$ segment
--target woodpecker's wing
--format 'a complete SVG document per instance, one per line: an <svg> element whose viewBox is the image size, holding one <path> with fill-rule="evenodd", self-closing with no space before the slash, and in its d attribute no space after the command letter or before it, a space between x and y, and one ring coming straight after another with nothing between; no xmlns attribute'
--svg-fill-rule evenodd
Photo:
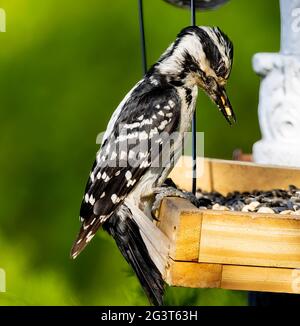
<svg viewBox="0 0 300 326"><path fill-rule="evenodd" d="M165 139L159 136L163 133L171 133L177 130L179 123L181 102L175 88L155 86L148 81L144 81L137 86L124 104L115 120L114 124L110 126L111 132L106 137L99 151L87 184L80 212L80 216L83 223L77 239L72 248L71 255L74 259L92 238L102 223L108 219L117 207L131 191L148 169L154 159L162 152ZM154 142L158 146L153 146Z"/></svg>

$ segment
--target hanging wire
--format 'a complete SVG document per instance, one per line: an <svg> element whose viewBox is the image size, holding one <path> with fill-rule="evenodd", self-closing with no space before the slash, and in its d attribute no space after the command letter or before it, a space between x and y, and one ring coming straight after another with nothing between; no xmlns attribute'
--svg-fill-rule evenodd
<svg viewBox="0 0 300 326"><path fill-rule="evenodd" d="M146 74L147 70L146 44L145 37L144 19L143 10L143 0L138 0L139 16L140 37L142 57L142 63L143 73ZM195 110L192 121L192 191L194 195L196 192L197 181L196 177L197 165L196 159L197 157L196 148L197 144L196 143L196 110ZM196 25L196 5L195 0L190 0L191 18L191 25L194 26Z"/></svg>
<svg viewBox="0 0 300 326"><path fill-rule="evenodd" d="M196 127L196 111L195 109L192 121L192 191L194 195L196 193L197 181L197 160L196 162L197 157L197 153L196 148L197 148L196 137L197 128ZM191 25L194 26L196 25L196 11L195 0L191 0L190 7L191 5Z"/></svg>
<svg viewBox="0 0 300 326"><path fill-rule="evenodd" d="M147 62L146 51L145 32L144 24L143 5L143 0L138 0L139 16L140 37L141 44L142 60L142 64L143 74L146 74L147 70Z"/></svg>

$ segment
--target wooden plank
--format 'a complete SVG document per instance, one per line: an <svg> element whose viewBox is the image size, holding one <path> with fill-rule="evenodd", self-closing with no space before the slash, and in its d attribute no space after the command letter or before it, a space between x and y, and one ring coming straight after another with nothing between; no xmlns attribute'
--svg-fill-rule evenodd
<svg viewBox="0 0 300 326"><path fill-rule="evenodd" d="M170 197L163 200L160 210L160 221L158 222L158 226L161 230L170 240L170 249L169 256L175 260L194 261L198 261L200 241L200 233L202 216L198 209L189 202L181 198L174 198Z"/></svg>
<svg viewBox="0 0 300 326"><path fill-rule="evenodd" d="M213 188L223 194L234 191L249 191L257 189L262 190L268 190L278 188L283 189L287 189L289 185L294 184L300 186L300 168L291 168L270 166L244 162L240 162L217 160L210 160L212 166L211 170L212 186Z"/></svg>
<svg viewBox="0 0 300 326"><path fill-rule="evenodd" d="M300 275L299 271L291 269L273 268L257 267L239 266L223 265L221 288L225 289L238 290L258 291L265 292L297 293L300 293Z"/></svg>
<svg viewBox="0 0 300 326"><path fill-rule="evenodd" d="M221 282L222 266L215 264L205 264L186 262L181 262L173 261L170 266L165 280L169 285L185 287L202 288L216 288L220 287Z"/></svg>
<svg viewBox="0 0 300 326"><path fill-rule="evenodd" d="M198 210L189 202L181 198L165 198L160 209L160 219L158 226L168 238L170 242L169 256L174 260L187 261L197 261L205 263L230 264L254 266L300 268L300 216L290 215L261 214L253 213L220 211L208 210Z"/></svg>
<svg viewBox="0 0 300 326"><path fill-rule="evenodd" d="M300 221L299 217L293 216L286 216L271 214L262 214L206 210L202 212L202 224L199 257L199 262L230 264L256 266L277 267L300 268Z"/></svg>
<svg viewBox="0 0 300 326"><path fill-rule="evenodd" d="M181 190L191 191L192 181L191 183L192 177L192 162L191 157L185 156L181 157L172 171L169 176ZM197 161L197 185L198 187L207 191L212 191L212 183L210 170L211 168L211 163L209 159L199 158L198 156Z"/></svg>
<svg viewBox="0 0 300 326"><path fill-rule="evenodd" d="M213 264L182 262L174 262L172 261L165 281L172 286L176 286L198 288L219 288L235 290L260 291L273 292L296 293L300 294L300 271L291 269L259 267L228 265Z"/></svg>
<svg viewBox="0 0 300 326"><path fill-rule="evenodd" d="M247 162L241 162L225 160L211 159L206 158L204 159L198 158L197 163L199 167L203 166L203 169L200 169L199 173L201 174L197 179L197 183L198 187L204 190L209 191L215 190L223 194L233 191L251 191L256 189L263 190L267 190L277 188L286 189L291 183L300 187L300 169L268 165L263 165ZM170 175L174 182L182 189L189 191L191 190L191 178L188 176L191 169L191 157L184 157L180 159Z"/></svg>

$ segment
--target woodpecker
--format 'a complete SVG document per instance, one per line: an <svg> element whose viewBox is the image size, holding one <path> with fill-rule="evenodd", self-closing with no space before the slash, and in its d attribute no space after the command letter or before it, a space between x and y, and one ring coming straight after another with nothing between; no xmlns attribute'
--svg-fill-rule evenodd
<svg viewBox="0 0 300 326"><path fill-rule="evenodd" d="M125 97L114 112L109 122L87 183L80 211L81 228L71 251L71 257L75 259L91 240L100 227L107 231L114 239L121 252L136 274L151 303L155 305L161 305L164 289L164 284L161 271L156 265L145 242L151 232L141 222L141 211L147 212L142 218L147 218L149 208L153 202L155 194L154 190L163 185L170 171L178 158L178 141L171 146L170 154L173 159L173 164L162 166L152 164L165 150L165 138L160 136L164 133L168 135L175 133L182 135L189 130L196 103L198 87L202 88L213 101L230 124L235 122L235 116L225 90L225 85L231 71L233 56L233 45L227 36L217 27L202 27L194 26L184 28L155 64L151 67L142 80L137 83Z"/></svg>

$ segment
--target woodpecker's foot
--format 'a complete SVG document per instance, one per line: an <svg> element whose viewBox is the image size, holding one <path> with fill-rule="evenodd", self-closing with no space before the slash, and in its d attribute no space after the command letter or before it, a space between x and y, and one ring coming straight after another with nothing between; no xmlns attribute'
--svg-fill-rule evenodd
<svg viewBox="0 0 300 326"><path fill-rule="evenodd" d="M151 211L153 218L157 220L159 211L162 201L165 197L178 197L186 199L196 206L198 206L198 201L196 197L193 193L189 192L184 192L175 188L171 187L158 187L153 190L155 197L152 207Z"/></svg>

